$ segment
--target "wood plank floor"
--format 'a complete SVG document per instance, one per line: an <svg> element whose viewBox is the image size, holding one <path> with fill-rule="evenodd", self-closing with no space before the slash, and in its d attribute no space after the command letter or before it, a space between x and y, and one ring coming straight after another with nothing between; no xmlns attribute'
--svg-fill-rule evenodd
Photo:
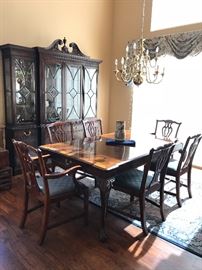
<svg viewBox="0 0 202 270"><path fill-rule="evenodd" d="M50 270L86 270L90 269L95 270L119 270L128 270L132 269L139 270L197 270L202 269L202 259L150 234L146 238L142 238L141 230L131 225L115 216L108 214L107 219L108 232L110 237L107 243L101 243L98 239L98 232L100 216L100 209L90 204L89 225L84 227L83 220L77 220L48 231L45 241L42 247L37 245L38 235L40 225L41 209L29 215L25 229L21 230L18 225L21 212L20 211L22 204L22 183L19 179L14 181L13 188L9 191L0 192L0 270L17 270L32 269L41 270L45 269ZM51 212L51 219L56 219L66 215L70 215L81 209L82 203L77 197L72 201L64 202L60 209L56 208Z"/></svg>

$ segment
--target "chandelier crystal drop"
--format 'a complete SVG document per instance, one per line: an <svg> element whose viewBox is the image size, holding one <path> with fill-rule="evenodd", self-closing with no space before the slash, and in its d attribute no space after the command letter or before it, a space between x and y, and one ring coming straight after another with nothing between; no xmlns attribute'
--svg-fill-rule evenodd
<svg viewBox="0 0 202 270"><path fill-rule="evenodd" d="M132 83L138 86L142 84L145 79L149 83L157 84L161 82L163 78L164 74L164 68L160 71L158 60L159 47L157 46L154 52L151 53L148 48L146 48L145 44L145 40L143 37L144 22L145 12L145 0L144 0L143 5L142 24L141 37L138 41L128 42L128 45L126 47L125 56L121 58L120 64L116 58L115 63L115 68L114 72L117 80L122 81L127 85L129 85Z"/></svg>

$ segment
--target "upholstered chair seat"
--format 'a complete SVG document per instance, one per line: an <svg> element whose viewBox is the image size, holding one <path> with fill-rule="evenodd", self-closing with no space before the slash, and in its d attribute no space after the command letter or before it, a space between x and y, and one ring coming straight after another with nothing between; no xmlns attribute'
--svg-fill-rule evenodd
<svg viewBox="0 0 202 270"><path fill-rule="evenodd" d="M144 172L140 170L136 169L133 169L129 171L121 174L116 177L116 181L112 184L114 188L118 187L129 190L133 193L134 196L138 196L140 193L142 182ZM147 175L147 177L145 187L147 189L151 183L153 178L151 175Z"/></svg>
<svg viewBox="0 0 202 270"><path fill-rule="evenodd" d="M72 193L75 189L75 185L73 180L71 176L70 176L64 175L66 176L62 176L62 177L49 180L48 181L49 192L49 196L53 196L60 195L63 193ZM44 193L45 193L44 179L40 176L36 176L36 180L40 190L41 191Z"/></svg>

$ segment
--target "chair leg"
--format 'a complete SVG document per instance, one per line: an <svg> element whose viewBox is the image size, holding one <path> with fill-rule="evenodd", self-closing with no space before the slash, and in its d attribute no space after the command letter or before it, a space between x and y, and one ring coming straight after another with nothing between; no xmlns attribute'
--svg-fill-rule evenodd
<svg viewBox="0 0 202 270"><path fill-rule="evenodd" d="M164 184L165 183L161 184L160 193L160 212L162 220L163 221L165 221L164 208Z"/></svg>
<svg viewBox="0 0 202 270"><path fill-rule="evenodd" d="M28 207L29 197L29 193L26 191L25 190L23 205L23 212L20 223L19 227L22 229L23 229L25 224L28 212Z"/></svg>
<svg viewBox="0 0 202 270"><path fill-rule="evenodd" d="M180 177L176 177L176 196L177 202L179 207L183 206L182 205L180 197Z"/></svg>
<svg viewBox="0 0 202 270"><path fill-rule="evenodd" d="M188 170L187 177L187 185L189 198L192 198L191 185L191 170L192 169Z"/></svg>
<svg viewBox="0 0 202 270"><path fill-rule="evenodd" d="M45 202L44 207L42 220L41 231L39 241L39 245L42 245L44 241L47 230L48 225L48 221L50 209L50 204L49 202Z"/></svg>
<svg viewBox="0 0 202 270"><path fill-rule="evenodd" d="M139 198L140 210L140 217L142 229L144 234L147 235L148 233L147 227L146 227L145 212L145 200L144 196Z"/></svg>

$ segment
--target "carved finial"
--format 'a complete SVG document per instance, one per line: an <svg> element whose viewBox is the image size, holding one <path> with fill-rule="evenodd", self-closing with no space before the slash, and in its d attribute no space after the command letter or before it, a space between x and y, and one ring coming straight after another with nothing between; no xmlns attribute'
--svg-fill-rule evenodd
<svg viewBox="0 0 202 270"><path fill-rule="evenodd" d="M86 57L90 58L89 57L82 53L77 44L73 42L69 44L69 47L73 48L72 49L70 52L68 48L66 45L67 41L66 37L64 37L63 40L59 39L57 39L49 46L44 49L50 50L54 50L61 51L68 54L80 56Z"/></svg>
<svg viewBox="0 0 202 270"><path fill-rule="evenodd" d="M68 49L66 45L67 39L66 41L66 37L64 37L63 42L64 45L62 47L62 51L68 53L69 53Z"/></svg>
<svg viewBox="0 0 202 270"><path fill-rule="evenodd" d="M62 45L63 43L64 42L60 39L56 39L56 40L52 42L50 46L46 47L47 50L60 50L59 45Z"/></svg>
<svg viewBox="0 0 202 270"><path fill-rule="evenodd" d="M70 53L76 55L81 56L85 56L86 58L86 55L81 52L77 44L73 42L68 45L71 47L72 47L72 52Z"/></svg>

